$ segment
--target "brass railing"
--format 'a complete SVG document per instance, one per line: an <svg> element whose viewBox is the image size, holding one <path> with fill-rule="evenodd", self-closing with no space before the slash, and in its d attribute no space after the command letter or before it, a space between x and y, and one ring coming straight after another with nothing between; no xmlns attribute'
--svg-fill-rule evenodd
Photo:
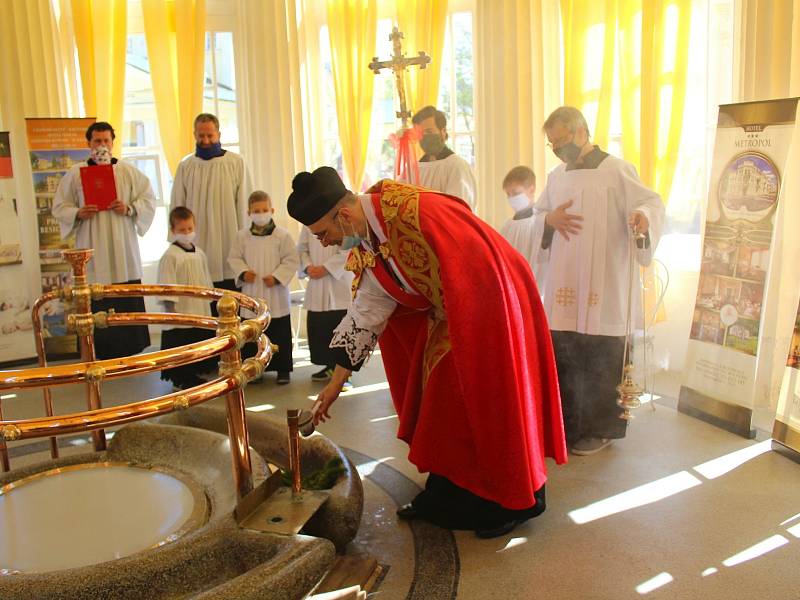
<svg viewBox="0 0 800 600"><path fill-rule="evenodd" d="M104 450L106 443L103 429L184 409L220 396L225 397L235 480L239 499L253 488L243 389L250 380L261 375L274 350L263 332L271 319L266 303L235 292L190 286L124 284L112 285L88 284L86 276L86 266L93 250L72 250L63 252L73 271L73 286L45 294L36 300L32 309L33 329L40 366L34 368L0 372L0 390L42 387L46 417L4 421L0 400L0 465L5 472L11 468L6 442L49 436L51 457L58 458L57 436L90 431L96 452ZM102 407L100 384L105 380L147 373L200 361L220 354L219 377L201 385L155 398L107 408ZM182 325L216 330L216 337L184 346L117 359L95 360L94 329L116 326L152 324ZM128 297L133 296L188 296L218 300L218 318L170 313L91 313L91 301L108 297ZM56 300L71 303L74 311L66 317L68 330L77 334L82 362L52 366L47 364L40 312L46 304ZM84 382L87 389L87 411L54 416L50 387ZM258 342L257 355L242 362L240 350L246 342ZM256 313L253 318L242 322L238 315L240 306Z"/></svg>

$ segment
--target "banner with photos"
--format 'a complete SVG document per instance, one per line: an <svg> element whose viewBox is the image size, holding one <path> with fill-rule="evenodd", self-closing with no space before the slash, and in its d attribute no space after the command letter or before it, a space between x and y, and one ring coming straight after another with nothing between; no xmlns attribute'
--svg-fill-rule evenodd
<svg viewBox="0 0 800 600"><path fill-rule="evenodd" d="M71 283L69 266L61 256L61 250L74 248L74 236L62 241L58 222L52 215L53 200L61 178L74 165L85 161L91 156L85 136L86 129L95 122L95 118L36 118L26 120L26 126L38 224L42 294ZM64 307L59 300L46 306L43 315L43 327L46 353L54 355L72 354L77 351L75 335L67 335L64 316Z"/></svg>
<svg viewBox="0 0 800 600"><path fill-rule="evenodd" d="M30 311L31 303L29 291L24 284L26 277L23 262L19 208L16 198L16 190L11 160L11 140L8 132L0 132L0 363L28 359L35 356L35 346L31 331Z"/></svg>
<svg viewBox="0 0 800 600"><path fill-rule="evenodd" d="M781 197L781 185L796 119L797 99L787 99L720 106L712 165L698 289L695 303L678 410L695 415L747 436L755 434L751 424L756 372L776 213Z"/></svg>

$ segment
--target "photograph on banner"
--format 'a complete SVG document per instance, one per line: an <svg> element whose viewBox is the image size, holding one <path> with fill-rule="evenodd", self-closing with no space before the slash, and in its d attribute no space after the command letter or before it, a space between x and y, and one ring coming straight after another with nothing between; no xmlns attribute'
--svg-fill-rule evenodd
<svg viewBox="0 0 800 600"><path fill-rule="evenodd" d="M781 185L795 124L797 99L724 105L720 107L712 161L699 281L690 331L683 385L704 397L748 407L752 406L759 344L764 313L773 238L780 198Z"/></svg>
<svg viewBox="0 0 800 600"><path fill-rule="evenodd" d="M800 306L798 306L798 311L796 316L792 339L790 346L790 350L787 362L787 366L800 371Z"/></svg>
<svg viewBox="0 0 800 600"><path fill-rule="evenodd" d="M786 367L784 372L773 431L773 438L778 441L800 452L800 305L795 318L792 338Z"/></svg>
<svg viewBox="0 0 800 600"><path fill-rule="evenodd" d="M35 194L39 240L39 256L41 271L42 294L60 288L69 280L70 267L62 258L61 251L75 247L74 235L62 240L59 223L52 215L53 200L62 177L73 165L84 162L91 156L84 133L96 119L66 119L26 119L29 157L32 171L32 181ZM43 315L43 328L45 335L45 348L47 353L57 355L74 354L77 350L75 335L66 335L64 305L60 301L48 304Z"/></svg>
<svg viewBox="0 0 800 600"><path fill-rule="evenodd" d="M10 136L9 132L0 132L0 178L13 178L13 172L11 155Z"/></svg>

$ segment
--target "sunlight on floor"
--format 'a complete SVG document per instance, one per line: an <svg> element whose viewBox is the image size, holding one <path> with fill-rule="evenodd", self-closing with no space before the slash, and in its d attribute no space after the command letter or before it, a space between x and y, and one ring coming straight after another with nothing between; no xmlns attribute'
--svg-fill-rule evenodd
<svg viewBox="0 0 800 600"><path fill-rule="evenodd" d="M255 413L268 411L274 409L275 405L267 403L265 404L256 405L251 407L247 407L246 410L250 412L255 412Z"/></svg>
<svg viewBox="0 0 800 600"><path fill-rule="evenodd" d="M394 459L394 457L390 456L376 460L357 465L357 471L361 477L367 477L372 474L377 466L382 463L387 462Z"/></svg>
<svg viewBox="0 0 800 600"><path fill-rule="evenodd" d="M527 543L528 537L515 537L510 539L506 545L501 549L495 552L500 553L515 547L520 546Z"/></svg>
<svg viewBox="0 0 800 600"><path fill-rule="evenodd" d="M782 535L776 534L722 561L722 564L727 567L731 567L753 559L769 552L789 543L789 540Z"/></svg>
<svg viewBox="0 0 800 600"><path fill-rule="evenodd" d="M638 593L644 595L669 583L674 580L673 576L666 572L662 572L654 577L640 584L635 588Z"/></svg>
<svg viewBox="0 0 800 600"><path fill-rule="evenodd" d="M730 453L693 467L693 469L708 479L713 479L725 474L742 465L748 461L764 453L771 451L771 438L764 441Z"/></svg>
<svg viewBox="0 0 800 600"><path fill-rule="evenodd" d="M706 569L700 574L704 577L706 577L714 574L718 572L718 569L715 567L710 567Z"/></svg>
<svg viewBox="0 0 800 600"><path fill-rule="evenodd" d="M398 418L398 414L393 414L395 415L390 415L388 416L370 419L370 422L374 423Z"/></svg>
<svg viewBox="0 0 800 600"><path fill-rule="evenodd" d="M379 383L354 387L341 393L339 397L346 397L378 391L384 390L388 390L389 386L388 382L383 382ZM308 400L317 400L317 395L307 396Z"/></svg>
<svg viewBox="0 0 800 600"><path fill-rule="evenodd" d="M702 484L702 481L686 471L678 473L647 483L632 489L569 512L568 516L577 524L583 524L618 513L655 502Z"/></svg>

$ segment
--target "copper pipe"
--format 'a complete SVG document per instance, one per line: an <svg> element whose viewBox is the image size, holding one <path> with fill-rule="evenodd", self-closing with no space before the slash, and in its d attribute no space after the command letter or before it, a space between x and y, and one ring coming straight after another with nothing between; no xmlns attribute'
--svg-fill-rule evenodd
<svg viewBox="0 0 800 600"><path fill-rule="evenodd" d="M0 372L0 377L5 376L0 382L0 390L21 389L46 385L61 385L85 382L87 369L93 366L105 370L104 379L118 378L129 375L141 374L199 361L216 355L237 345L236 335L231 333L180 347L172 348L142 355L96 361L89 365L82 363L50 366L46 368L34 368L15 371Z"/></svg>
<svg viewBox="0 0 800 600"><path fill-rule="evenodd" d="M212 317L179 313L114 313L107 316L106 320L108 326L153 325L161 324L175 326L187 326L208 329L217 329L217 319Z"/></svg>
<svg viewBox="0 0 800 600"><path fill-rule="evenodd" d="M55 430L59 436L121 425L139 420L147 419L202 403L225 394L236 388L239 383L237 377L223 377L198 386L152 399L119 406L102 408L95 411L11 421L0 421L0 432L11 436L13 440L38 438L52 435Z"/></svg>
<svg viewBox="0 0 800 600"><path fill-rule="evenodd" d="M39 366L47 368L46 350L42 331L40 311L42 307L47 303L58 298L58 292L50 292L36 299L31 311L31 316ZM43 386L42 391L45 408L45 412L47 416L53 416L54 413L51 392L49 386ZM59 454L57 438L53 436L49 438L50 446L51 459L57 459ZM0 415L0 421L3 419Z"/></svg>
<svg viewBox="0 0 800 600"><path fill-rule="evenodd" d="M7 445L3 436L0 436L0 464L3 472L8 472L10 469L10 463L8 453ZM2 401L0 398L0 422L4 421L3 420L2 405Z"/></svg>
<svg viewBox="0 0 800 600"><path fill-rule="evenodd" d="M300 455L299 420L300 411L297 409L287 409L289 467L292 473L292 495L295 499L302 493Z"/></svg>

